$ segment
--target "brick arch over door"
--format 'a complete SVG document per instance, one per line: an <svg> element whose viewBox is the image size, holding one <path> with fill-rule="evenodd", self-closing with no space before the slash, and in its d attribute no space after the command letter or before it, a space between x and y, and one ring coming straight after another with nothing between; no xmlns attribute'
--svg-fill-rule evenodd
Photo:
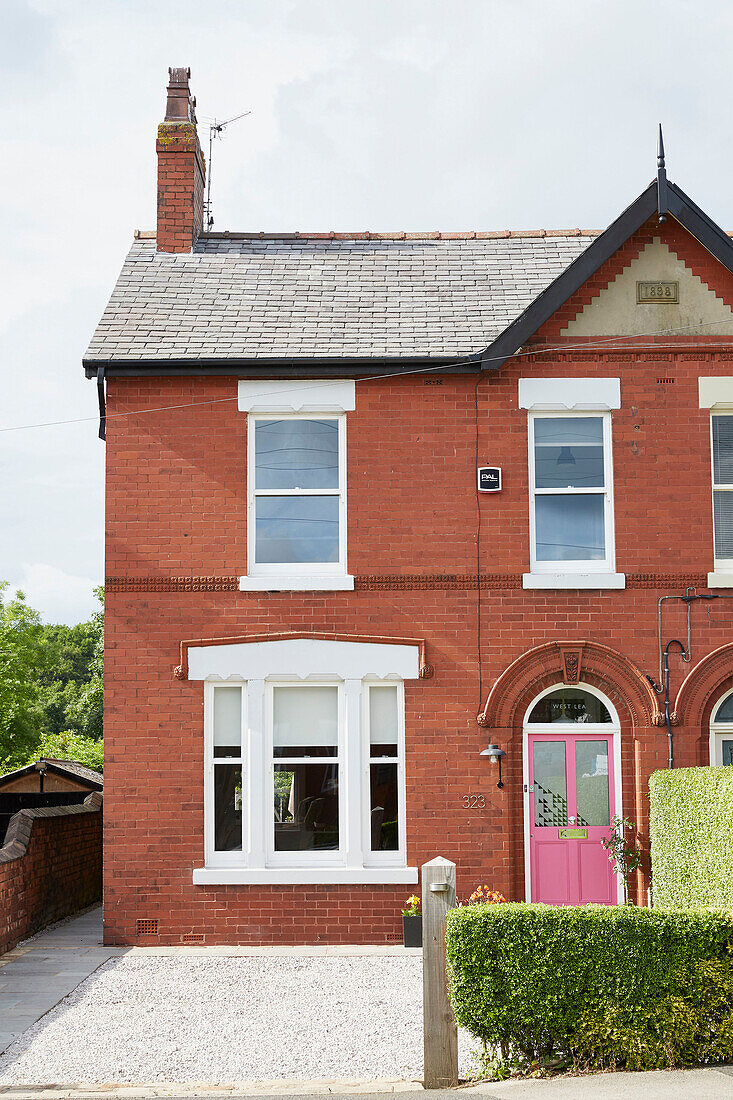
<svg viewBox="0 0 733 1100"><path fill-rule="evenodd" d="M707 727L713 707L722 695L733 686L733 643L727 643L705 656L690 671L681 686L675 700L672 718L674 724L695 727Z"/></svg>
<svg viewBox="0 0 733 1100"><path fill-rule="evenodd" d="M490 691L484 708L477 720L482 727L508 729L521 727L526 709L534 698L545 688L555 683L578 684L586 682L602 691L614 704L621 715L627 714L633 728L660 725L661 716L658 709L657 698L648 682L640 671L629 659L608 647L592 642L548 642L529 650L514 661L498 678Z"/></svg>

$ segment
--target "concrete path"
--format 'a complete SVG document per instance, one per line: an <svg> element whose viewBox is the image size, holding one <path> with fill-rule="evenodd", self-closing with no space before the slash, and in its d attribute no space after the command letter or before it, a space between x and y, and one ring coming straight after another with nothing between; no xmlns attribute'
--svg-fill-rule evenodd
<svg viewBox="0 0 733 1100"><path fill-rule="evenodd" d="M0 956L0 1053L6 1049L18 1036L38 1020L111 956L112 950L102 946L101 908L97 907L71 920L55 926L18 945L15 949Z"/></svg>

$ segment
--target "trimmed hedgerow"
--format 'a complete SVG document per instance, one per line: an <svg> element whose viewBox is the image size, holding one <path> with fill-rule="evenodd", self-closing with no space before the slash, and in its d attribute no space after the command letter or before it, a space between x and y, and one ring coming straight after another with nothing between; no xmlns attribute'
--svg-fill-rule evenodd
<svg viewBox="0 0 733 1100"><path fill-rule="evenodd" d="M512 903L503 905L460 907L448 913L446 940L452 1003L457 1021L504 1062L567 1059L579 1067L639 1070L730 1060L733 1055L733 918L727 914L601 906L553 907L535 904Z"/></svg>
<svg viewBox="0 0 733 1100"><path fill-rule="evenodd" d="M650 776L650 826L653 900L655 906L669 906L733 908L733 766L659 770Z"/></svg>

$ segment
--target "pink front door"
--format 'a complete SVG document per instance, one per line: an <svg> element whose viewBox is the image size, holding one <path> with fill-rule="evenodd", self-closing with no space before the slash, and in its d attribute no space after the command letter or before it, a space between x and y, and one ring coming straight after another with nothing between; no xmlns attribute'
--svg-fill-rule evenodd
<svg viewBox="0 0 733 1100"><path fill-rule="evenodd" d="M568 734L554 733L528 734L529 775L528 800L530 853L531 900L556 905L571 905L591 903L614 904L618 901L616 878L600 839L608 835L610 822L615 812L614 797L613 736L598 733Z"/></svg>

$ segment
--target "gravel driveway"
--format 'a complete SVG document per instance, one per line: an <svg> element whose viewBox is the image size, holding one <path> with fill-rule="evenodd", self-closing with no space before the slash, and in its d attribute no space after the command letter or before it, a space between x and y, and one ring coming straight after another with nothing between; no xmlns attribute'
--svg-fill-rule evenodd
<svg viewBox="0 0 733 1100"><path fill-rule="evenodd" d="M158 1082L222 1084L280 1078L308 1079L325 1078L420 1078L422 1074L421 957L288 958L284 957L146 957L118 957L105 963L0 1056L0 1085L64 1083L149 1083ZM467 1068L473 1040L461 1034L459 1044L462 1072Z"/></svg>

